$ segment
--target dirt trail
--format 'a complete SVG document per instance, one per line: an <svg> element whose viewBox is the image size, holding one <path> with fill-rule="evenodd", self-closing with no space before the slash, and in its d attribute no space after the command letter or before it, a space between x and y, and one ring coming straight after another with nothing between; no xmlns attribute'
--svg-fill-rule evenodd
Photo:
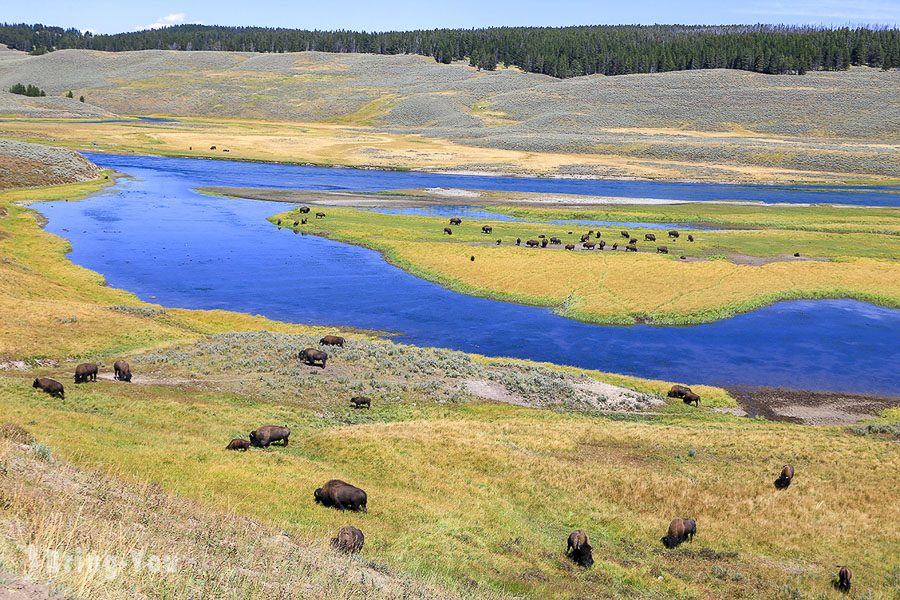
<svg viewBox="0 0 900 600"><path fill-rule="evenodd" d="M726 388L749 417L760 416L770 420L812 425L844 425L875 417L888 408L900 407L900 397L885 397L833 392L821 392L745 386Z"/></svg>

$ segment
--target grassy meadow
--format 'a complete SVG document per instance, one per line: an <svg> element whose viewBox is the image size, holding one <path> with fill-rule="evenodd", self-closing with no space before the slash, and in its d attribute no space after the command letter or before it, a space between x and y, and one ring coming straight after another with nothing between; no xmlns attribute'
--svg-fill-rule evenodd
<svg viewBox="0 0 900 600"><path fill-rule="evenodd" d="M755 222L760 229L694 230L682 227L679 240L667 239L666 230L631 228L629 233L638 239L639 253L625 253L621 227L600 227L608 248L604 251L581 251L579 240L587 226L478 220L466 220L446 235L447 218L387 214L343 208L327 208L325 220L310 218L307 225L292 225L303 217L296 209L271 218L297 230L381 250L387 259L415 274L461 292L553 308L565 316L591 322L617 324L640 322L686 324L712 321L786 299L851 297L893 307L900 306L900 244L896 229L900 224L897 209L793 207L768 212L769 207L740 207L732 220L725 215L728 208L720 205L692 205L688 207L614 207L585 210L558 210L502 207L491 209L519 216L595 220L672 220L684 222L720 222L723 226L748 227ZM560 245L537 250L524 247L525 241L542 234L579 246L576 252L565 252ZM655 253L658 245L668 246L668 256ZM490 235L483 234L480 227L488 223L494 228ZM656 234L657 242L643 241L646 233ZM613 243L619 243L619 252L608 250ZM515 247L515 238L521 238L523 246Z"/></svg>

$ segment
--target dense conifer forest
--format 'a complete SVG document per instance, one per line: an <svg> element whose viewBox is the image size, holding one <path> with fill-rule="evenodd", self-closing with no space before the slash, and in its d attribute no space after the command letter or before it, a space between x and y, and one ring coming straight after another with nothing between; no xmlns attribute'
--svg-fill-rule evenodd
<svg viewBox="0 0 900 600"><path fill-rule="evenodd" d="M811 70L843 70L854 64L886 69L900 67L900 28L826 28L773 25L691 26L665 25L639 26L509 27L478 29L446 29L386 32L319 31L275 28L184 25L152 30L97 36L74 29L24 24L4 24L0 26L0 42L12 48L36 54L74 48L116 52L153 49L266 52L318 51L425 55L443 63L464 59L476 67L491 70L502 64L561 78L592 74L614 75L714 68L738 69L771 74L801 74Z"/></svg>

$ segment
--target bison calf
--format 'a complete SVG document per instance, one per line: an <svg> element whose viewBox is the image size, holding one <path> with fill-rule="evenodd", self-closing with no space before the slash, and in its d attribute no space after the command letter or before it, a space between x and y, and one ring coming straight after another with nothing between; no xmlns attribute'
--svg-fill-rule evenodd
<svg viewBox="0 0 900 600"><path fill-rule="evenodd" d="M367 397L363 396L358 396L356 397L352 397L350 401L353 407L358 409L364 407L370 409L371 407L371 399Z"/></svg>
<svg viewBox="0 0 900 600"><path fill-rule="evenodd" d="M58 381L48 378L36 378L33 383L33 388L37 388L50 395L64 400L64 386Z"/></svg>
<svg viewBox="0 0 900 600"><path fill-rule="evenodd" d="M98 372L98 366L93 363L84 363L78 365L75 370L74 377L74 382L77 384L96 380Z"/></svg>
<svg viewBox="0 0 900 600"><path fill-rule="evenodd" d="M123 360L117 360L114 364L114 378L119 381L131 382L132 378L132 374L129 363Z"/></svg>
<svg viewBox="0 0 900 600"><path fill-rule="evenodd" d="M226 446L226 450L239 451L247 451L250 447L250 442L241 438L235 438Z"/></svg>
<svg viewBox="0 0 900 600"><path fill-rule="evenodd" d="M316 502L324 506L337 508L339 510L347 510L367 512L367 495L363 490L340 480L330 480L321 487L316 489L314 493L314 498Z"/></svg>
<svg viewBox="0 0 900 600"><path fill-rule="evenodd" d="M318 364L321 368L325 369L328 356L326 352L312 348L308 348L298 353L298 358L305 363L311 366L315 366Z"/></svg>
<svg viewBox="0 0 900 600"><path fill-rule="evenodd" d="M592 546L590 545L588 536L586 532L582 530L575 530L568 536L566 554L571 556L572 560L577 564L586 568L590 568L594 563L592 555Z"/></svg>
<svg viewBox="0 0 900 600"><path fill-rule="evenodd" d="M794 469L792 465L785 465L782 470L780 476L775 480L774 484L777 489L784 489L788 487L791 483L792 479L794 475Z"/></svg>
<svg viewBox="0 0 900 600"><path fill-rule="evenodd" d="M256 447L268 448L273 442L281 441L283 446L287 446L289 442L290 428L283 426L265 425L249 433L250 443Z"/></svg>
<svg viewBox="0 0 900 600"><path fill-rule="evenodd" d="M331 546L337 551L349 554L356 554L360 552L364 544L364 535L358 528L351 526L345 526L340 529L337 536L331 539Z"/></svg>

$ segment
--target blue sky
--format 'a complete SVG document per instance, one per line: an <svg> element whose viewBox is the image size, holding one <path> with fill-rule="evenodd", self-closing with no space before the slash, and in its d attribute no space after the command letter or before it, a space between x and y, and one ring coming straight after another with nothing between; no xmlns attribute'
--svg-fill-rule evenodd
<svg viewBox="0 0 900 600"><path fill-rule="evenodd" d="M718 0L679 1L675 0L452 0L446 2L414 0L345 0L326 2L319 0L260 0L235 2L226 0L145 0L135 3L119 0L43 0L36 2L7 2L0 14L0 20L8 22L38 22L108 33L183 23L274 26L303 28L371 30L512 25L547 25L655 23L713 24L734 23L777 23L834 25L855 24L900 25L900 0L768 0L737 2Z"/></svg>

